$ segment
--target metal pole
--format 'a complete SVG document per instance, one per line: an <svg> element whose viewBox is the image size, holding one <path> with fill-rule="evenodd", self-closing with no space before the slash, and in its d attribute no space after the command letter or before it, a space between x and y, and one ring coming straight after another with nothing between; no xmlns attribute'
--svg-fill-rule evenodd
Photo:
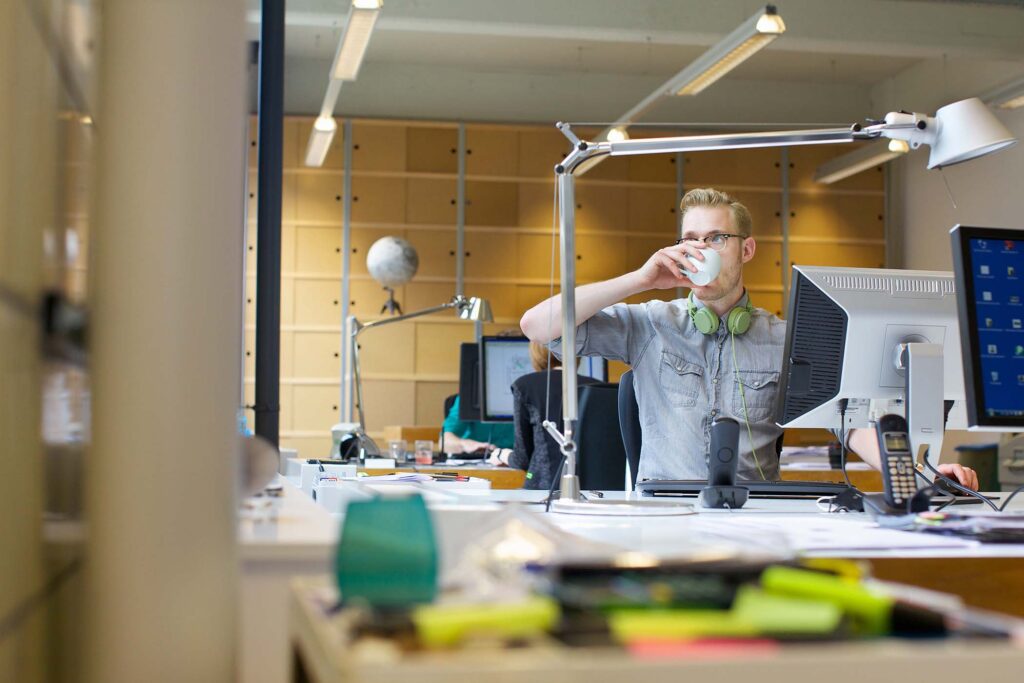
<svg viewBox="0 0 1024 683"><path fill-rule="evenodd" d="M457 184L456 247L456 286L455 295L464 295L465 245L465 183L466 137L465 124L460 123L458 127L458 142L457 157L458 161Z"/></svg>
<svg viewBox="0 0 1024 683"><path fill-rule="evenodd" d="M676 222L676 238L682 238L682 215L681 202L685 193L684 178L684 167L685 159L683 153L677 151L676 155L676 199L675 206L678 218ZM684 287L676 287L676 298L683 298Z"/></svg>
<svg viewBox="0 0 1024 683"><path fill-rule="evenodd" d="M562 377L564 437L567 442L572 442L578 411L575 336L575 237L574 233L575 221L574 177L569 169L558 175L560 236L560 250L562 325L562 345L563 367ZM570 447L566 452L566 460L561 497L576 500L577 491L567 490L564 482L570 477L575 477L577 472L577 461L575 449Z"/></svg>
<svg viewBox="0 0 1024 683"><path fill-rule="evenodd" d="M281 251L282 174L285 0L262 0L258 111L258 185L256 311L255 410L255 433L277 446L279 441Z"/></svg>
<svg viewBox="0 0 1024 683"><path fill-rule="evenodd" d="M349 319L351 280L351 229L353 144L352 137L352 124L350 119L346 119L343 125L343 160L344 164L343 187L343 216L341 301L341 333L340 406L339 421L343 422L351 420L352 410L352 385L348 373L353 359L351 355L352 345L346 335L355 336L355 330L349 330L345 324Z"/></svg>
<svg viewBox="0 0 1024 683"><path fill-rule="evenodd" d="M780 152L781 175L780 179L781 187L781 206L780 210L782 241L781 248L781 270L780 274L783 294L782 301L782 310L784 316L788 314L788 308L790 280L790 253L789 249L790 205L789 148L783 147Z"/></svg>

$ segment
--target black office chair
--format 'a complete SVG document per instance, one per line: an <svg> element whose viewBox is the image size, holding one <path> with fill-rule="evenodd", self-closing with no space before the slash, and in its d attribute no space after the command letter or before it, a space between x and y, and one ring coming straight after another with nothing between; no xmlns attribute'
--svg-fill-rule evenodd
<svg viewBox="0 0 1024 683"><path fill-rule="evenodd" d="M620 435L617 407L618 386L614 384L590 384L579 387L578 421L576 442L581 456L578 463L581 490L613 490L620 491L625 489L626 456Z"/></svg>
<svg viewBox="0 0 1024 683"><path fill-rule="evenodd" d="M642 436L641 425L633 380L633 371L629 370L621 376L619 384L618 399L618 412L621 431L621 437L630 466L632 482L634 489L636 485L642 442ZM785 435L781 434L775 444L777 456L781 455Z"/></svg>
<svg viewBox="0 0 1024 683"><path fill-rule="evenodd" d="M639 464L642 441L641 425L633 381L633 371L629 370L621 376L618 387L617 403L620 432L620 437L628 460L633 488L635 489Z"/></svg>

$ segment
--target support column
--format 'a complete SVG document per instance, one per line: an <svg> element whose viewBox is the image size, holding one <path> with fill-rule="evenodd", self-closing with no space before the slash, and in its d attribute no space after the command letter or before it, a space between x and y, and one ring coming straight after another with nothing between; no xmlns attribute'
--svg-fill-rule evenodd
<svg viewBox="0 0 1024 683"><path fill-rule="evenodd" d="M227 682L236 680L237 609L236 500L238 441L234 418L240 374L236 336L242 322L242 246L243 212L236 195L242 183L240 122L246 118L245 0L112 0L103 3L101 84L97 122L97 219L92 248L94 319L90 344L93 364L93 446L86 466L88 535L82 631L85 635L84 680L97 683L185 681Z"/></svg>
<svg viewBox="0 0 1024 683"><path fill-rule="evenodd" d="M780 167L781 201L780 212L782 243L781 248L781 267L782 305L783 317L788 316L789 294L791 271L789 241L790 216L791 212L790 205L790 172L789 149L784 147L780 149Z"/></svg>
<svg viewBox="0 0 1024 683"><path fill-rule="evenodd" d="M281 248L283 145L284 37L285 13L284 0L263 0L262 7L259 68L258 125L258 171L257 252L255 340L255 433L271 442L275 446L279 445Z"/></svg>

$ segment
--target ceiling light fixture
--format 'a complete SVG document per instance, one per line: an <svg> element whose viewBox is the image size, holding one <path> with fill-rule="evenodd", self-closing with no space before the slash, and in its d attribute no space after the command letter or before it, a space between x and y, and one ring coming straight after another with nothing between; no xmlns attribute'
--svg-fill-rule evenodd
<svg viewBox="0 0 1024 683"><path fill-rule="evenodd" d="M337 128L336 122L330 117L320 116L315 120L307 146L305 161L305 165L309 167L321 167L324 162Z"/></svg>
<svg viewBox="0 0 1024 683"><path fill-rule="evenodd" d="M683 95L696 95L714 83L783 34L786 29L784 22L773 5L767 5L764 9L753 16L681 71L663 87L668 94Z"/></svg>
<svg viewBox="0 0 1024 683"><path fill-rule="evenodd" d="M984 102L998 109L1010 110L1024 107L1024 78L1022 78L996 89L981 97Z"/></svg>
<svg viewBox="0 0 1024 683"><path fill-rule="evenodd" d="M604 136L604 139L610 142L620 142L629 139L629 136L624 126L617 126L609 129Z"/></svg>
<svg viewBox="0 0 1024 683"><path fill-rule="evenodd" d="M831 184L889 161L909 151L909 144L901 140L892 140L887 143L883 141L878 141L832 159L817 168L814 178L815 182L826 184ZM897 149L893 149L894 144Z"/></svg>
<svg viewBox="0 0 1024 683"><path fill-rule="evenodd" d="M382 6L382 0L353 0L331 70L331 78L339 80L355 80L357 76L366 53L371 36Z"/></svg>

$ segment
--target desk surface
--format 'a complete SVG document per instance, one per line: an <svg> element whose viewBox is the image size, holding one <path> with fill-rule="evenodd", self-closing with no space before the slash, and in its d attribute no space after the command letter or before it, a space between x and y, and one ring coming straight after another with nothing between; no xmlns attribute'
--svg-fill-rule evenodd
<svg viewBox="0 0 1024 683"><path fill-rule="evenodd" d="M1024 651L1005 642L882 640L769 647L741 653L722 651L687 657L637 657L612 647L569 648L549 640L527 648L506 649L484 646L451 652L429 652L402 656L396 652L377 649L374 656L364 657L352 652L343 624L327 614L338 596L326 580L302 579L294 583L291 601L291 638L295 654L293 680L320 683L348 681L353 683L415 681L419 683L449 683L453 680L522 681L532 680L571 681L585 680L589 683L615 683L640 677L647 683L706 679L722 683L779 683L816 682L825 678L836 683L860 683L864 681L974 679L981 673L995 680L1017 680L1024 665Z"/></svg>

